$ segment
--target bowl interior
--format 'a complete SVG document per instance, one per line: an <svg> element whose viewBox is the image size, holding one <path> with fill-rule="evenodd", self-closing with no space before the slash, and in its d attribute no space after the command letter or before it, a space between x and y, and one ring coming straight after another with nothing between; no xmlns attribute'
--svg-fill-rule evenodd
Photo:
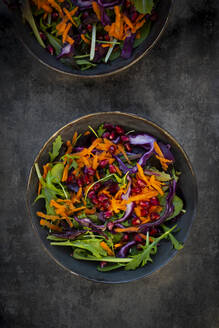
<svg viewBox="0 0 219 328"><path fill-rule="evenodd" d="M117 125L119 121L124 126L137 131L147 132L163 142L171 144L171 148L176 160L176 169L182 172L179 184L180 195L183 199L185 203L186 213L178 220L178 226L180 229L176 234L176 238L180 241L184 242L186 238L194 217L196 208L197 193L196 180L190 164L186 155L173 137L152 122L143 119L131 114L125 114L117 112L109 113L103 113L93 114L83 117L68 124L53 135L42 148L36 159L40 166L44 165L49 159L48 153L51 149L52 143L59 133L65 141L71 138L75 131L82 132L86 130L89 124L94 128L105 121ZM176 252L168 241L163 240L156 255L153 259L153 262L148 264L144 267L133 271L128 271L120 270L103 273L96 271L96 263L75 260L70 256L71 248L57 247L51 246L46 238L47 234L47 230L42 228L39 224L39 218L35 215L36 211L44 211L44 201L40 200L34 204L33 203L37 195L38 179L34 168L31 168L27 190L27 204L32 224L40 239L44 247L52 258L61 265L73 273L80 275L91 280L100 281L110 283L126 282L137 279L141 277L146 276L157 270L170 260Z"/></svg>
<svg viewBox="0 0 219 328"><path fill-rule="evenodd" d="M67 73L71 75L93 77L101 75L108 75L119 71L124 69L128 67L139 59L155 44L163 30L167 22L171 8L172 0L159 0L157 7L158 19L152 26L151 32L148 37L139 47L135 48L131 57L126 60L119 58L106 65L107 64L102 63L96 67L92 69L83 72L79 70L74 69L61 63L55 56L51 56L46 50L39 45L35 38L30 32L28 24L23 24L21 17L20 12L15 12L13 20L15 25L16 32L30 52L42 62L51 68L55 69L59 71Z"/></svg>

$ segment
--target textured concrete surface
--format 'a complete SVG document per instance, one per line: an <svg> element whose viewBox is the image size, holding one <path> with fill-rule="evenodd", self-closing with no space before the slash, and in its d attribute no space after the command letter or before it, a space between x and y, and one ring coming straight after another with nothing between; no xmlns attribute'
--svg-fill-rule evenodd
<svg viewBox="0 0 219 328"><path fill-rule="evenodd" d="M80 328L142 327L153 328L219 328L218 259L218 162L219 158L218 145L219 116L218 111L218 58L215 54L218 50L218 17L217 13L218 1L194 0L177 0L167 31L150 54L129 70L115 77L93 81L79 81L48 70L31 57L16 38L10 22L3 12L3 4L0 5L0 116L1 155L0 159L1 191L1 218L0 241L1 246L0 293L0 327L15 328L65 328L69 327ZM150 277L125 285L112 285L96 284L73 276L59 267L44 253L29 224L25 207L25 191L28 172L35 156L48 137L64 124L81 115L93 112L118 110L140 114L156 122L173 134L186 150L197 174L199 190L199 205L198 214L189 237L184 248L171 263Z"/></svg>

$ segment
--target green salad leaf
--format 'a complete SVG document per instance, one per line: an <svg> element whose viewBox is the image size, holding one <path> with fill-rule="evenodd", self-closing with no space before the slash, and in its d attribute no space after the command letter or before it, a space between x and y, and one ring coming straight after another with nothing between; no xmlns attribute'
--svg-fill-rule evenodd
<svg viewBox="0 0 219 328"><path fill-rule="evenodd" d="M50 158L51 163L59 154L60 149L63 143L62 140L61 136L59 135L55 140L53 143L52 148L52 152L49 152Z"/></svg>
<svg viewBox="0 0 219 328"><path fill-rule="evenodd" d="M133 260L130 258L118 258L110 256L98 257L94 257L96 256L91 255L85 251L81 249L75 249L73 253L73 257L76 259L80 260L97 261L102 261L116 263L127 263L131 261Z"/></svg>
<svg viewBox="0 0 219 328"><path fill-rule="evenodd" d="M181 250L183 248L183 244L182 244L174 237L172 233L169 233L168 237L170 240L173 246L176 250ZM161 226L165 233L166 232L170 229L168 227L163 224Z"/></svg>
<svg viewBox="0 0 219 328"><path fill-rule="evenodd" d="M107 130L105 129L104 128L104 124L101 124L98 129L97 131L98 137L102 137L103 133Z"/></svg>
<svg viewBox="0 0 219 328"><path fill-rule="evenodd" d="M151 12L154 6L154 1L152 0L133 0L133 2L135 6L137 11L142 14L151 14Z"/></svg>
<svg viewBox="0 0 219 328"><path fill-rule="evenodd" d="M142 246L143 251L140 253L134 256L133 255L132 261L131 261L125 266L125 270L134 270L140 266L142 266L146 265L148 261L152 262L152 260L151 255L152 255L156 254L157 250L157 245L162 239L166 238L169 234L176 226L174 226L174 227L170 229L163 234L159 237L154 239L154 240L150 245L149 242L149 234L148 232L145 246Z"/></svg>
<svg viewBox="0 0 219 328"><path fill-rule="evenodd" d="M59 55L61 51L62 46L61 45L61 41L57 38L55 37L51 34L47 32L45 32L50 44L52 45L55 50L57 56L58 55Z"/></svg>
<svg viewBox="0 0 219 328"><path fill-rule="evenodd" d="M174 196L173 201L174 211L172 215L165 220L168 221L180 214L180 213L183 209L183 205L184 207L182 199L179 196L175 195Z"/></svg>
<svg viewBox="0 0 219 328"><path fill-rule="evenodd" d="M147 21L143 26L140 31L140 38L138 39L136 38L134 42L133 47L134 48L138 47L148 36L150 32L151 26L151 21Z"/></svg>

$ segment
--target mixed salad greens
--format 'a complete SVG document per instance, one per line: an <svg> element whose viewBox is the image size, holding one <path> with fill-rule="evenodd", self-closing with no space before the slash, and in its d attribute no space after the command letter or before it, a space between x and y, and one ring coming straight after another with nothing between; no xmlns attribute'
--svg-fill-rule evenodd
<svg viewBox="0 0 219 328"><path fill-rule="evenodd" d="M152 22L158 18L155 9L157 1L153 0L20 0L24 20L28 22L34 34L40 45L48 50L51 55L56 55L57 59L70 66L78 69L85 70L92 68L102 62L107 63L119 57L126 59L130 58L133 49L140 45L145 40L149 34Z"/></svg>
<svg viewBox="0 0 219 328"><path fill-rule="evenodd" d="M104 123L100 125L96 131L91 127L82 134L74 133L73 138L64 144L60 135L53 142L52 150L49 154L49 161L43 167L42 175L38 163L35 163L36 172L39 179L38 196L35 200L44 199L45 205L43 212L38 210L37 214L40 218L40 225L49 228L48 239L52 245L71 247L73 251L72 255L74 259L99 262L98 270L105 272L123 267L126 270L133 270L152 261L152 257L157 253L161 239L168 239L175 249L180 250L183 246L174 236L177 226L176 219L184 212L182 199L176 193L177 184L180 173L174 170L174 157L170 149L170 145L162 143L152 136L145 133L137 133L133 131L127 131L121 126Z"/></svg>

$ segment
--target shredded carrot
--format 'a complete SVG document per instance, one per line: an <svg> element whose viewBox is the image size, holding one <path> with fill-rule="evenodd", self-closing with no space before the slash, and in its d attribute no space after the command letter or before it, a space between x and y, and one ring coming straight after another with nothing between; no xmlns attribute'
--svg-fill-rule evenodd
<svg viewBox="0 0 219 328"><path fill-rule="evenodd" d="M86 208L84 207L86 206L80 206L82 207L75 208L71 210L72 213L80 211Z"/></svg>
<svg viewBox="0 0 219 328"><path fill-rule="evenodd" d="M134 28L134 27L132 23L128 17L124 15L123 14L123 18L126 24L132 29Z"/></svg>
<svg viewBox="0 0 219 328"><path fill-rule="evenodd" d="M72 26L72 24L70 23L68 23L66 28L63 34L62 39L63 45L65 42L69 31Z"/></svg>
<svg viewBox="0 0 219 328"><path fill-rule="evenodd" d="M99 7L97 3L98 2L93 1L92 4L93 10L95 13L98 19L101 21L101 12Z"/></svg>
<svg viewBox="0 0 219 328"><path fill-rule="evenodd" d="M148 186L149 180L145 175L143 170L140 164L137 163L138 173L139 176L141 180L143 180Z"/></svg>
<svg viewBox="0 0 219 328"><path fill-rule="evenodd" d="M140 14L137 18L135 22L137 23L138 22L146 15L144 14Z"/></svg>
<svg viewBox="0 0 219 328"><path fill-rule="evenodd" d="M81 200L80 199L82 195L82 187L80 187L77 193L76 198L77 200Z"/></svg>
<svg viewBox="0 0 219 328"><path fill-rule="evenodd" d="M63 172L62 180L60 181L65 182L67 180L68 176L69 164L66 164L66 165Z"/></svg>
<svg viewBox="0 0 219 328"><path fill-rule="evenodd" d="M146 239L146 235L145 235L141 233L139 234L145 241ZM153 240L149 235L149 241L152 242L153 242Z"/></svg>
<svg viewBox="0 0 219 328"><path fill-rule="evenodd" d="M114 253L104 241L102 241L101 243L100 241L100 246L106 251L109 256L114 256Z"/></svg>
<svg viewBox="0 0 219 328"><path fill-rule="evenodd" d="M69 139L66 143L67 149L66 154L70 154L72 151L72 145Z"/></svg>
<svg viewBox="0 0 219 328"><path fill-rule="evenodd" d="M85 214L89 215L90 214L95 214L96 210L95 206L94 208L90 209L86 208L85 210Z"/></svg>
<svg viewBox="0 0 219 328"><path fill-rule="evenodd" d="M90 40L87 39L84 34L81 34L81 38L85 43L90 44L91 43Z"/></svg>
<svg viewBox="0 0 219 328"><path fill-rule="evenodd" d="M90 135L91 132L89 131L85 131L84 134L84 136Z"/></svg>
<svg viewBox="0 0 219 328"><path fill-rule="evenodd" d="M158 195L158 192L156 191L149 191L149 192L141 194L137 194L139 195L128 197L130 198L126 201L127 203L128 204L134 201L147 200Z"/></svg>
<svg viewBox="0 0 219 328"><path fill-rule="evenodd" d="M60 217L59 216L49 215L43 213L39 211L36 213L39 217L44 218L48 220L55 221L60 219Z"/></svg>
<svg viewBox="0 0 219 328"><path fill-rule="evenodd" d="M121 242L114 245L115 250L116 249L122 247L125 243L126 242Z"/></svg>
<svg viewBox="0 0 219 328"><path fill-rule="evenodd" d="M98 171L96 169L96 176L99 181L100 179L100 177Z"/></svg>
<svg viewBox="0 0 219 328"><path fill-rule="evenodd" d="M119 176L122 176L122 173L120 169L118 169L120 168L115 165L115 168Z"/></svg>
<svg viewBox="0 0 219 328"><path fill-rule="evenodd" d="M141 35L141 33L139 31L136 35L136 39L140 39Z"/></svg>
<svg viewBox="0 0 219 328"><path fill-rule="evenodd" d="M72 23L73 24L75 25L75 23L73 19L72 18L71 12L70 12L65 8L63 8L64 13L65 13L68 18Z"/></svg>
<svg viewBox="0 0 219 328"><path fill-rule="evenodd" d="M52 230L61 232L62 230L61 228L55 225L50 223L47 221L43 219L40 220L40 225L42 226L46 226Z"/></svg>
<svg viewBox="0 0 219 328"><path fill-rule="evenodd" d="M50 5L55 9L57 10L61 18L62 16L63 18L63 13L61 7L53 0L47 0Z"/></svg>
<svg viewBox="0 0 219 328"><path fill-rule="evenodd" d="M118 148L121 152L129 164L131 164L131 163L127 155L123 146L122 145L118 145Z"/></svg>
<svg viewBox="0 0 219 328"><path fill-rule="evenodd" d="M127 228L115 228L114 231L117 232L137 232L139 228L137 227L129 227Z"/></svg>
<svg viewBox="0 0 219 328"><path fill-rule="evenodd" d="M112 47L112 44L101 44L101 47L105 48L110 47Z"/></svg>

